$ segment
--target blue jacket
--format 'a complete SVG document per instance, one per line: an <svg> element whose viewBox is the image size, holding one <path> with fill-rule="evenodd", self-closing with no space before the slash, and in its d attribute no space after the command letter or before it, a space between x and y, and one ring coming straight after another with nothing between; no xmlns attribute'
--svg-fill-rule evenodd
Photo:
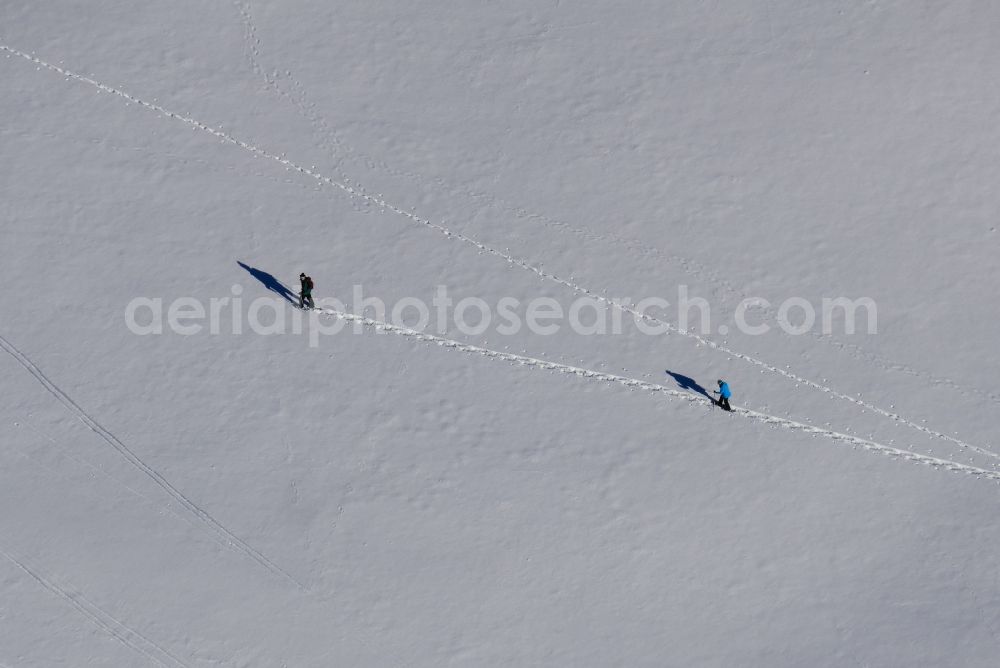
<svg viewBox="0 0 1000 668"><path fill-rule="evenodd" d="M731 391L729 387L728 383L723 382L720 387L720 397L727 399L731 398Z"/></svg>

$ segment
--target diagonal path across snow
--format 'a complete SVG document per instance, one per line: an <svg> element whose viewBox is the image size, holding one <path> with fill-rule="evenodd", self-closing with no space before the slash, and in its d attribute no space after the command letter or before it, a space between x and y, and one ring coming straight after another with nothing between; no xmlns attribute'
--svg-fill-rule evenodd
<svg viewBox="0 0 1000 668"><path fill-rule="evenodd" d="M47 590L73 607L110 636L123 645L143 655L157 665L167 668L179 666L183 668L186 664L161 646L125 624L87 599L81 594L72 591L42 574L34 567L4 550L0 548L0 555Z"/></svg>
<svg viewBox="0 0 1000 668"><path fill-rule="evenodd" d="M632 378L485 348L406 328L363 316L327 308L316 308L320 313L378 331L383 331L464 353L507 362L540 370L545 370L658 394L709 407L712 403L707 397ZM897 459L902 459L936 468L959 472L987 479L1000 481L1000 472L960 463L878 443L867 439L740 407L733 407L733 414L761 423L848 444Z"/></svg>
<svg viewBox="0 0 1000 668"><path fill-rule="evenodd" d="M303 585L257 550L238 537L215 518L179 490L161 474L147 464L116 436L98 423L56 385L29 359L4 337L0 335L0 347L12 357L32 375L39 383L74 415L120 454L131 465L149 478L206 528L220 544L235 550L247 556L271 572L292 582L301 589L305 589Z"/></svg>
<svg viewBox="0 0 1000 668"><path fill-rule="evenodd" d="M487 245L393 204L378 194L371 194L360 186L338 181L315 170L298 164L280 155L266 150L188 116L173 112L155 103L146 101L117 88L43 60L33 55L0 43L0 51L19 57L65 77L84 83L215 136L224 142L235 145L259 157L266 158L344 192L350 196L367 202L381 209L390 211L418 224L531 272L543 279L558 284L650 323L769 372L822 392L837 399L848 402L912 429L987 457L1000 460L1000 454L917 423L898 414L766 362L684 329L602 295L575 282L547 272L523 259Z"/></svg>
<svg viewBox="0 0 1000 668"><path fill-rule="evenodd" d="M493 193L468 187L448 180L441 176L428 177L417 171L395 168L385 160L351 146L326 120L306 94L305 86L285 68L270 69L261 62L261 40L248 1L232 0L244 24L244 51L250 70L263 82L265 87L290 104L312 126L318 145L336 159L330 171L350 181L341 166L348 158L354 158L370 168L396 178L403 178L424 188L430 183L442 193L457 195L495 209L516 219L530 220L561 233L572 235L584 241L621 248L634 257L670 263L694 278L723 291L735 304L751 297L717 273L691 257L664 251L654 245L611 231L598 231L547 215L507 201ZM809 335L815 340L872 367L917 378L930 385L943 387L965 397L974 397L1000 403L1000 394L964 385L951 378L935 375L873 352L851 342L843 341L821 331L809 331ZM778 319L777 308L759 303L754 310L769 321ZM776 330L788 339L794 336L781 330Z"/></svg>

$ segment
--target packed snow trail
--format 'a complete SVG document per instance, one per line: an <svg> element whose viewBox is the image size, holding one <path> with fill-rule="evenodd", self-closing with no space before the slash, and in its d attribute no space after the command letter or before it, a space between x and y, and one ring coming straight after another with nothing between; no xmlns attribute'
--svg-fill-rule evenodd
<svg viewBox="0 0 1000 668"><path fill-rule="evenodd" d="M537 369L552 371L560 373L665 395L691 403L712 406L712 401L701 395L674 389L646 381L547 361L531 357L493 350L418 331L355 314L327 308L316 308L314 311L375 330L387 332L465 353L513 363ZM1000 482L1000 472L985 469L889 446L855 436L817 427L804 423L739 407L733 407L732 413L762 423L858 446L873 452L918 463L936 468L942 468Z"/></svg>
<svg viewBox="0 0 1000 668"><path fill-rule="evenodd" d="M75 593L57 584L21 560L1 548L0 555L21 571L26 574L50 592L72 606L98 627L120 643L141 654L154 663L165 668L181 666L183 668L187 665L163 648L137 631L129 627L85 598L81 594Z"/></svg>
<svg viewBox="0 0 1000 668"><path fill-rule="evenodd" d="M287 168L308 176L319 182L339 189L353 197L361 199L384 210L389 210L410 220L533 273L541 278L558 284L643 320L752 365L871 411L877 414L933 437L1000 461L1000 454L924 426L858 398L837 391L831 388L727 347L690 331L681 329L672 324L594 292L576 283L546 272L524 260L484 244L471 237L464 235L390 203L381 196L368 193L363 187L340 182L289 160L183 114L173 112L155 103L147 102L119 89L45 61L33 55L0 43L0 50L27 60L49 70L89 85L165 116L182 122L250 152L256 156L276 161Z"/></svg>
<svg viewBox="0 0 1000 668"><path fill-rule="evenodd" d="M63 391L46 377L37 366L0 334L0 347L12 357L31 374L34 378L68 410L113 448L135 468L148 477L207 528L220 544L242 553L273 573L279 575L295 584L300 589L306 588L288 573L272 562L265 556L238 537L207 512L192 501L168 481L158 472L147 464L113 434L93 419Z"/></svg>

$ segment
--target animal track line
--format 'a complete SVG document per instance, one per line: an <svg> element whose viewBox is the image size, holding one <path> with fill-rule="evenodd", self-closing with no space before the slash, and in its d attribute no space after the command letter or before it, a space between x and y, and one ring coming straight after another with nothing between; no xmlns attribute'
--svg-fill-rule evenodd
<svg viewBox="0 0 1000 668"><path fill-rule="evenodd" d="M328 308L317 308L318 313L338 318L346 322L357 323L372 330L383 331L461 352L529 367L618 385L664 395L707 407L711 406L710 400L689 392L674 389L646 381L582 368L511 353L493 350L414 330L359 315ZM804 423L735 406L732 413L758 422L857 446L873 452L930 466L968 474L1000 482L1000 472L981 468L886 445L855 436L817 427Z"/></svg>
<svg viewBox="0 0 1000 668"><path fill-rule="evenodd" d="M71 79L79 81L215 136L224 142L240 147L258 157L266 158L378 207L383 210L389 210L418 224L531 272L543 279L566 287L579 294L595 299L645 321L662 326L667 330L760 368L846 401L916 430L974 452L999 460L999 454L926 427L858 398L845 394L753 357L736 351L690 331L683 330L671 324L590 290L576 283L546 272L524 260L484 244L471 237L455 232L444 226L399 207L386 200L379 194L371 194L362 187L341 182L326 176L314 169L305 167L183 114L174 113L159 105L142 100L126 92L43 60L29 54L0 43L0 50L19 57Z"/></svg>
<svg viewBox="0 0 1000 668"><path fill-rule="evenodd" d="M157 644L137 631L129 627L78 593L73 592L55 582L21 560L1 548L0 555L47 590L70 605L118 642L141 654L163 668L187 667L185 663Z"/></svg>
<svg viewBox="0 0 1000 668"><path fill-rule="evenodd" d="M0 347L12 357L32 375L40 384L82 422L113 448L134 467L149 478L208 529L218 542L247 556L271 572L290 581L302 590L306 588L289 574L237 536L175 487L158 472L147 464L113 434L93 419L56 385L48 379L36 365L0 334Z"/></svg>

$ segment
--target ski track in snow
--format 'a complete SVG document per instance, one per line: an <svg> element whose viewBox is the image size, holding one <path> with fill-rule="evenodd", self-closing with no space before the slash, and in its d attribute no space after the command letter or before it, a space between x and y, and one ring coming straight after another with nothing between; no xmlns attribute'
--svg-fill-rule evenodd
<svg viewBox="0 0 1000 668"><path fill-rule="evenodd" d="M103 469L84 459L79 458L69 453L53 438L30 423L29 418L22 421L13 421L13 426L18 429L26 427L40 437L48 442L56 448L54 452L56 457L66 459L90 470L92 476L99 475L116 485L121 487L136 497L142 499L155 506L159 505L154 500L120 480L116 478ZM53 473L60 474L59 470L36 457L26 450L14 445L11 449L38 466L42 467Z"/></svg>
<svg viewBox="0 0 1000 668"><path fill-rule="evenodd" d="M175 668L179 666L186 668L186 664L150 639L133 629L85 598L82 594L76 593L56 583L5 550L0 549L0 555L47 590L73 607L119 643L143 655L156 664L164 668Z"/></svg>
<svg viewBox="0 0 1000 668"><path fill-rule="evenodd" d="M0 346L23 367L51 394L82 422L112 447L135 468L148 477L200 522L220 544L241 553L250 558L271 572L290 581L301 589L306 590L304 586L289 574L241 539L177 489L159 473L148 465L113 434L94 420L55 384L51 382L37 366L0 334Z"/></svg>
<svg viewBox="0 0 1000 668"><path fill-rule="evenodd" d="M664 395L707 407L713 406L711 401L699 395L641 380L481 347L410 329L359 315L328 308L315 308L317 312L378 331L383 331L472 355L476 355L541 370L545 370ZM885 445L873 441L796 421L740 407L733 407L733 414L772 426L826 438L898 459L902 459L937 468L942 468L1000 482L1000 472L981 468Z"/></svg>
<svg viewBox="0 0 1000 668"><path fill-rule="evenodd" d="M327 151L335 160L332 170L343 178L348 178L340 166L348 158L355 158L368 168L424 187L429 181L438 189L462 196L519 219L533 221L562 233L569 233L587 242L623 248L634 257L673 264L689 275L712 286L716 286L731 300L738 303L750 298L749 294L739 289L711 269L691 258L674 253L668 253L646 242L609 232L599 232L512 204L497 195L453 183L439 176L430 177L415 171L395 168L385 161L358 150L344 141L309 100L303 85L289 71L268 73L260 61L260 41L249 3L233 0L243 22L245 55L253 73L264 81L265 86L292 105L309 124L317 137L319 146ZM922 379L932 385L940 386L966 397L974 397L1000 404L1000 395L961 384L952 379L938 376L867 350L856 344L842 341L822 332L810 331L809 335L819 342L868 365ZM777 313L773 306L756 306L764 318L778 321ZM286 91L281 84L282 79L287 81L291 91ZM779 333L786 338L793 336L779 328Z"/></svg>
<svg viewBox="0 0 1000 668"><path fill-rule="evenodd" d="M399 207L384 199L381 194L372 194L359 185L351 185L349 181L341 182L326 176L312 168L304 167L278 154L272 153L188 116L173 112L155 103L147 102L121 90L43 60L30 54L0 43L0 50L19 57L70 79L76 80L212 135L224 142L240 147L258 157L266 158L325 184L336 188L351 196L404 217L411 221L506 261L551 282L558 284L650 323L757 367L855 405L930 436L994 459L1000 460L999 454L919 424L858 398L837 391L831 388L727 347L690 331L681 329L667 322L590 290L574 282L544 271L524 260L492 247Z"/></svg>

